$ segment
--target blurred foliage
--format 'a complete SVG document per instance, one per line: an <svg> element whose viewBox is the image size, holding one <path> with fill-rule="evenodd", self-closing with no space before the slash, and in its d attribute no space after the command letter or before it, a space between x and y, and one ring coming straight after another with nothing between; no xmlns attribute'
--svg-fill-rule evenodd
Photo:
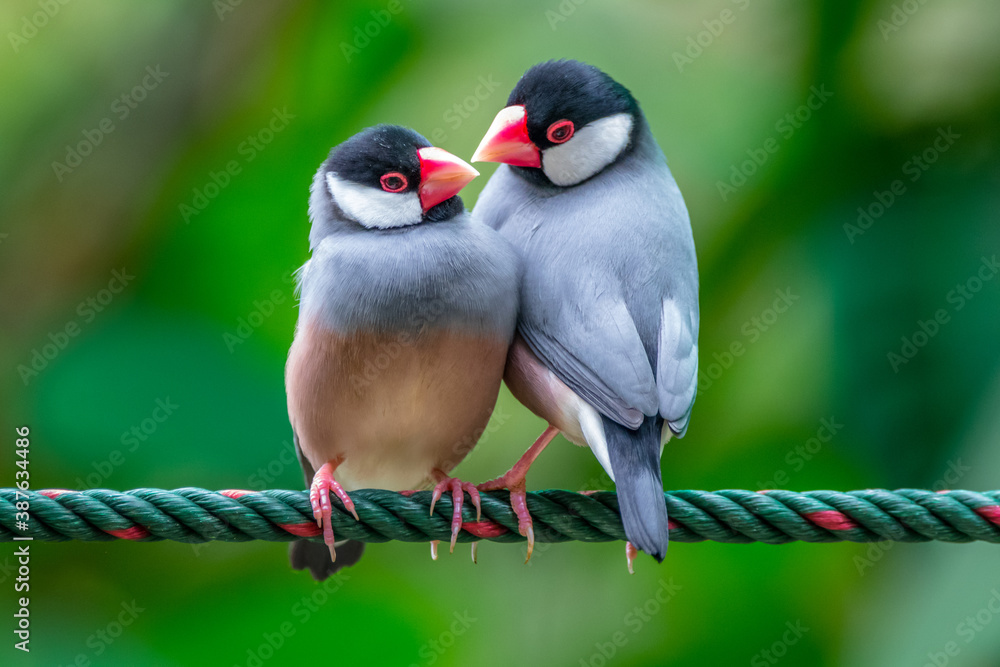
<svg viewBox="0 0 1000 667"><path fill-rule="evenodd" d="M362 2L14 2L0 7L4 44L0 51L0 214L0 430L12 444L15 424L32 427L31 467L33 487L302 488L301 473L290 455L281 371L297 315L289 274L307 258L307 184L332 145L378 121L410 125L461 157L471 153L521 72L539 60L571 56L599 65L637 94L685 195L692 217L702 276L701 390L689 434L664 452L664 481L669 488L998 487L1000 282L991 266L1000 245L1000 7L989 0L776 3L760 0L685 2L382 0ZM826 665L983 665L1000 663L1000 622L987 608L1000 583L996 546L675 545L663 566L642 559L635 576L626 576L621 544L540 546L528 567L516 546L483 545L475 567L465 549L431 563L426 545L380 544L327 588L289 569L281 544L33 544L31 590L32 654L12 650L12 546L0 552L4 653L22 664L259 665L322 659L355 664ZM544 425L503 392L492 431L456 473L475 482L504 471ZM559 440L537 463L528 482L535 488L608 486L594 457ZM0 456L0 486L13 483L13 454ZM463 193L471 208L493 167ZM820 441L822 420L837 424L832 440Z"/></svg>

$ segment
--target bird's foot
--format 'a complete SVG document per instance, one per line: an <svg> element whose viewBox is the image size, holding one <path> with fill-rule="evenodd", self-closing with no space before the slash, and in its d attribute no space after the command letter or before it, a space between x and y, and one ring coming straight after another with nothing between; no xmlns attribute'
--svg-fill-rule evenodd
<svg viewBox="0 0 1000 667"><path fill-rule="evenodd" d="M459 532L462 526L462 509L464 502L464 492L468 493L477 513L475 520L479 521L481 517L481 506L479 490L471 483L450 477L442 471L435 469L433 472L438 481L433 490L430 506L430 514L433 515L436 503L442 496L445 491L450 491L453 503L452 530L450 546L450 552L453 553ZM436 544L432 544L432 558L436 560L437 550ZM475 554L475 542L472 549Z"/></svg>
<svg viewBox="0 0 1000 667"><path fill-rule="evenodd" d="M509 489L511 506L518 519L518 530L521 535L527 538L527 551L525 563L529 561L533 552L534 540L533 522L526 505L526 470L518 471L516 466L498 478L479 484L477 488L481 491L504 489Z"/></svg>
<svg viewBox="0 0 1000 667"><path fill-rule="evenodd" d="M545 430L511 469L502 476L478 485L478 490L483 491L502 489L509 489L511 505L518 519L519 534L527 538L527 551L525 563L529 561L533 552L534 540L533 522L526 506L526 474L536 458L559 432L557 428L550 425Z"/></svg>
<svg viewBox="0 0 1000 667"><path fill-rule="evenodd" d="M638 551L632 543L627 541L626 544L626 550L627 566L629 574L634 574L634 563L638 555Z"/></svg>
<svg viewBox="0 0 1000 667"><path fill-rule="evenodd" d="M346 509L351 512L356 520L360 520L355 509L354 503L340 484L334 479L333 474L343 459L335 459L324 464L315 474L310 489L310 500L313 511L313 515L319 527L323 531L324 541L329 549L332 561L336 561L335 543L331 519L332 509L330 498L331 491L340 499Z"/></svg>

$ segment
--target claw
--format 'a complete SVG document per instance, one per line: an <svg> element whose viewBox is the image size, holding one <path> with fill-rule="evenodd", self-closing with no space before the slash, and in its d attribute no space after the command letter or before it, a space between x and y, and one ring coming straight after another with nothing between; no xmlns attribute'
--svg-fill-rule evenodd
<svg viewBox="0 0 1000 667"><path fill-rule="evenodd" d="M634 545L630 542L626 542L626 548L627 566L629 574L634 574L634 563L638 555L638 551Z"/></svg>
<svg viewBox="0 0 1000 667"><path fill-rule="evenodd" d="M526 493L524 479L516 479L508 472L503 476L480 485L478 489L482 491L505 488L509 489L511 506L518 519L518 528L519 534L527 538L527 552L525 563L529 561L533 552L534 540L533 522L526 504Z"/></svg>
<svg viewBox="0 0 1000 667"><path fill-rule="evenodd" d="M471 548L471 556L473 564L477 564L477 551L479 542L477 541L472 543Z"/></svg>
<svg viewBox="0 0 1000 667"><path fill-rule="evenodd" d="M335 542L332 527L329 523L323 528L324 542L328 547L331 557L331 561L335 562L336 560Z"/></svg>
<svg viewBox="0 0 1000 667"><path fill-rule="evenodd" d="M437 501L442 497L443 491L440 487L440 485L436 485L432 493L432 496L429 508L429 516L433 516L434 511Z"/></svg>
<svg viewBox="0 0 1000 667"><path fill-rule="evenodd" d="M430 543L431 556L432 560L436 561L438 556L438 550L439 540L431 540Z"/></svg>
<svg viewBox="0 0 1000 667"><path fill-rule="evenodd" d="M453 553L462 524L462 509L464 502L464 492L468 492L471 500L477 512L477 522L481 517L481 499L477 488L471 483L463 482L456 478L449 477L442 471L436 469L431 472L439 479L433 490L430 506L430 514L433 515L436 503L447 489L451 491L453 509L451 529L450 553Z"/></svg>
<svg viewBox="0 0 1000 667"><path fill-rule="evenodd" d="M526 533L522 532L521 534L525 535L527 539L527 551L525 561L525 565L529 562L533 552L534 542L534 536L533 525L528 525Z"/></svg>

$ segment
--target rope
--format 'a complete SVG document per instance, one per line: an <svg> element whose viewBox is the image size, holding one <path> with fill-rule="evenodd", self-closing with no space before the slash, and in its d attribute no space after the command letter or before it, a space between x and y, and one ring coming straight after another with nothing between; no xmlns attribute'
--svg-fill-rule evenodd
<svg viewBox="0 0 1000 667"><path fill-rule="evenodd" d="M673 542L692 542L707 540L730 543L847 542L899 541L1000 542L1000 492L865 489L847 492L821 490L808 492L727 490L713 492L686 490L665 493ZM197 488L166 490L143 488L123 492L101 489L74 491L58 489L25 492L0 488L0 541L5 542L21 537L47 541L170 540L183 542L320 539L306 491L273 490L261 491L228 490L215 492ZM438 501L434 515L429 515L430 491L404 494L370 488L350 493L361 521L355 521L334 496L332 522L337 538L368 542L449 540L452 510L449 493ZM527 493L527 505L533 518L537 542L625 540L615 492L581 494L560 490ZM464 503L460 543L484 539L497 542L523 542L507 491L482 492L482 520L477 521L470 500Z"/></svg>

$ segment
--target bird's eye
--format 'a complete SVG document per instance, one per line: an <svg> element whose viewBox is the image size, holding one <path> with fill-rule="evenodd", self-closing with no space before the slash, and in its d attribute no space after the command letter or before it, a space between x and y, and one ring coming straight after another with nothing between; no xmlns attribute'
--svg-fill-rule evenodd
<svg viewBox="0 0 1000 667"><path fill-rule="evenodd" d="M385 191L393 193L406 189L408 182L405 176L398 172L390 172L381 176L380 180L381 186Z"/></svg>
<svg viewBox="0 0 1000 667"><path fill-rule="evenodd" d="M549 126L546 135L549 141L556 144L560 144L565 142L571 138L574 132L574 125L572 121L564 119L556 122Z"/></svg>

